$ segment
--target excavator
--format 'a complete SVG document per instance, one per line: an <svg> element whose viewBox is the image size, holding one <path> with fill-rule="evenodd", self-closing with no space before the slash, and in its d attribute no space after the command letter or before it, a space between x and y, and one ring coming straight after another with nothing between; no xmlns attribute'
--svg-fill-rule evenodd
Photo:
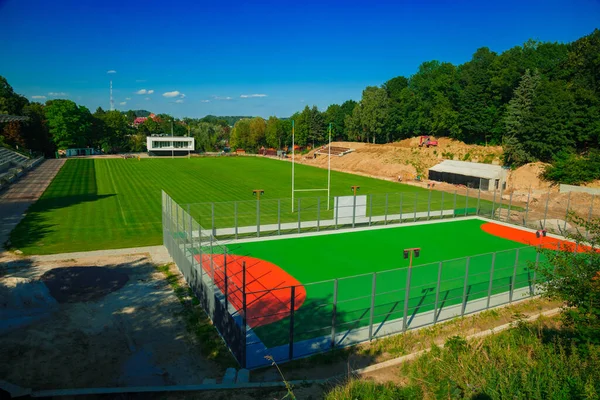
<svg viewBox="0 0 600 400"><path fill-rule="evenodd" d="M438 146L438 141L436 140L432 140L431 136L425 135L424 136L420 136L419 145L421 147L425 146L425 147L429 148L431 146Z"/></svg>

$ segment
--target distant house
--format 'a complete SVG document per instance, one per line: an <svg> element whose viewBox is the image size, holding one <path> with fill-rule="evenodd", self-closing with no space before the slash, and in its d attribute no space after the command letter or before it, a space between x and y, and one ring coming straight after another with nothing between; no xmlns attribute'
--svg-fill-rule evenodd
<svg viewBox="0 0 600 400"><path fill-rule="evenodd" d="M134 122L133 122L132 126L137 128L139 125L143 123L149 118L157 122L159 122L162 120L153 113L150 113L148 117L139 117L135 118Z"/></svg>
<svg viewBox="0 0 600 400"><path fill-rule="evenodd" d="M147 148L148 152L158 156L171 155L181 155L188 154L195 151L195 141L193 137L169 136L147 136Z"/></svg>

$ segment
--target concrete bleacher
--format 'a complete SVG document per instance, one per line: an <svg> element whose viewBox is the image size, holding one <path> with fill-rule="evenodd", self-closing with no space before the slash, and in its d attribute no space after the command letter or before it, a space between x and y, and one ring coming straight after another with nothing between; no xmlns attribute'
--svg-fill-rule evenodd
<svg viewBox="0 0 600 400"><path fill-rule="evenodd" d="M6 172L1 168L6 167L6 170L11 167L23 165L29 161L28 157L14 151L1 147L0 148L0 172Z"/></svg>
<svg viewBox="0 0 600 400"><path fill-rule="evenodd" d="M0 190L3 189L20 177L28 170L39 164L43 159L43 157L35 159L31 159L25 155L19 153L6 148L0 147Z"/></svg>

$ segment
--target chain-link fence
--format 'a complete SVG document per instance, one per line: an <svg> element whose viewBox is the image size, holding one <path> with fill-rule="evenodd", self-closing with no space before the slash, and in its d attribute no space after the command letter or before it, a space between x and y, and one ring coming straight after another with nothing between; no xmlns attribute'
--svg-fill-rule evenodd
<svg viewBox="0 0 600 400"><path fill-rule="evenodd" d="M536 284L542 280L530 266L545 260L537 247L525 247L417 266L298 285L281 285L257 290L255 283L261 279L246 263L244 256L233 255L226 242L215 238L215 233L225 237L286 233L286 229L295 233L321 229L382 224L470 215L480 215L515 224L514 213L530 216L537 211L532 207L514 206L509 197L508 204L484 201L475 191L475 196L441 195L434 200L432 195L424 196L426 203L420 203L418 194L372 195L367 198L367 210L383 210L383 214L369 211L365 221L353 214L337 225L330 226L326 223L342 212L322 209L324 202L317 198L299 200L297 210L308 215L306 220L300 217L290 229L282 216L283 205L291 207L290 201L213 203L179 206L163 191L163 222L164 244L191 288L239 363L244 367L253 368L269 364L265 356L272 356L277 361L286 361L366 341L494 307L535 295ZM234 233L223 233L224 225L233 224ZM274 232L264 228L270 224L278 227ZM252 226L243 223L258 217ZM519 225L532 221L527 217ZM247 232L242 229L248 227L255 229Z"/></svg>

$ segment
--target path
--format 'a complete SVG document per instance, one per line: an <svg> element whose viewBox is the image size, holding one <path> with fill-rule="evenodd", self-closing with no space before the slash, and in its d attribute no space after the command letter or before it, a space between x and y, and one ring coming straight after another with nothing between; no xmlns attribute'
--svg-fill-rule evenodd
<svg viewBox="0 0 600 400"><path fill-rule="evenodd" d="M10 236L10 233L24 217L28 208L40 197L49 185L63 165L66 159L50 159L44 161L34 169L30 171L20 179L8 187L8 189L0 194L0 247L4 247L4 245Z"/></svg>
<svg viewBox="0 0 600 400"><path fill-rule="evenodd" d="M148 254L153 262L157 264L162 264L172 262L167 250L164 246L160 245L158 246L151 246L130 248L114 249L91 251L54 254L46 255L35 255L26 257L34 261L54 261L70 259L78 259L86 257L95 257L114 256L125 255Z"/></svg>

